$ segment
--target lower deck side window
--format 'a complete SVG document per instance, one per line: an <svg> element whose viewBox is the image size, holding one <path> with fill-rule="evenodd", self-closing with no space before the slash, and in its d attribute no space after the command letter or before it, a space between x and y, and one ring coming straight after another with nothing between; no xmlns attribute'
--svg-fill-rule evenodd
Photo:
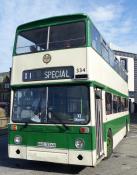
<svg viewBox="0 0 137 175"><path fill-rule="evenodd" d="M114 95L110 93L107 93L106 91L105 96L105 100L106 112L107 116L108 114L112 114L121 112L128 111L128 99L124 98L126 97L122 97L115 95Z"/></svg>
<svg viewBox="0 0 137 175"><path fill-rule="evenodd" d="M107 115L112 113L112 95L111 94L106 92L105 96L106 106L106 113Z"/></svg>

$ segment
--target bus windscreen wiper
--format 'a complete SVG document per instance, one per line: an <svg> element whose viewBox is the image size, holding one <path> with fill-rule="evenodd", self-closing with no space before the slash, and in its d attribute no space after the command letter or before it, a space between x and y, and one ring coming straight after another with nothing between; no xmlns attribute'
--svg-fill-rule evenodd
<svg viewBox="0 0 137 175"><path fill-rule="evenodd" d="M67 125L63 122L62 121L60 118L59 116L58 118L58 115L52 111L50 110L47 115L47 120L51 120L52 122L52 123L57 124L62 124L64 128L68 130L69 129ZM54 121L54 118L52 121L51 117L53 114L55 119ZM58 122L55 122L56 119ZM49 121L49 123L50 123L50 122Z"/></svg>

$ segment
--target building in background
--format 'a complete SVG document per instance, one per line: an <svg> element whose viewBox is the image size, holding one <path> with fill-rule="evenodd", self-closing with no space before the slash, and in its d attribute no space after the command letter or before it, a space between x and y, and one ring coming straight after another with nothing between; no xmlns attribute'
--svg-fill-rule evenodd
<svg viewBox="0 0 137 175"><path fill-rule="evenodd" d="M10 102L10 72L3 72L5 73L0 73L0 107L4 109L6 111L6 115L7 117L9 116Z"/></svg>
<svg viewBox="0 0 137 175"><path fill-rule="evenodd" d="M137 54L127 52L116 50L114 50L115 57L120 61L123 66L123 68L127 71L128 77L128 82L129 98L129 109L131 113L137 112Z"/></svg>

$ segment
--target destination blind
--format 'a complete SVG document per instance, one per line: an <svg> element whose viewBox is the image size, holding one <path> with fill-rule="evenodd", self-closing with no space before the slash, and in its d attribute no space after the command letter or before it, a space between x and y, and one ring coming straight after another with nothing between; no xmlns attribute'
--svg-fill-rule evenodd
<svg viewBox="0 0 137 175"><path fill-rule="evenodd" d="M50 80L66 79L73 79L74 77L74 68L71 66L67 66L69 67L56 67L48 68L38 69L28 70L24 70L22 74L22 79L24 82L31 81L35 81Z"/></svg>

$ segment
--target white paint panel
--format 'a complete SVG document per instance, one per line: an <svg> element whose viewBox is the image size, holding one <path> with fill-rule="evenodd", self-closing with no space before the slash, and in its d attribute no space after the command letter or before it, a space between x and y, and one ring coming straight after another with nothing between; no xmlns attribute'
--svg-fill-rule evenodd
<svg viewBox="0 0 137 175"><path fill-rule="evenodd" d="M55 149L50 149L34 147L27 147L23 146L9 145L8 150L9 148L9 157L12 158L17 158L21 159L34 160L41 161L58 163L67 164L85 165L88 166L95 166L96 164L96 153L95 149L92 153L92 151L76 150ZM79 160L78 157L80 155L84 158L81 160ZM20 154L17 154L16 151L18 149L20 150ZM93 159L93 152L94 154L94 161Z"/></svg>
<svg viewBox="0 0 137 175"><path fill-rule="evenodd" d="M129 115L129 112L127 111L123 112L115 113L108 115L103 116L106 118L106 122L108 122L112 120L117 119L124 116Z"/></svg>
<svg viewBox="0 0 137 175"><path fill-rule="evenodd" d="M116 71L112 68L111 67L100 55L95 52L95 50L91 48L87 48L87 53L88 61L87 59L89 79L93 81L96 81L106 86L124 94L128 94L128 87L127 82L124 81Z"/></svg>
<svg viewBox="0 0 137 175"><path fill-rule="evenodd" d="M90 109L91 116L90 114L91 120L90 122L91 126L95 126L95 97L94 88L92 87L90 87L90 107L91 111Z"/></svg>
<svg viewBox="0 0 137 175"><path fill-rule="evenodd" d="M13 105L13 97L14 93L12 89L11 91L10 98L11 96L10 101L10 123L12 123L12 113L13 107L12 109Z"/></svg>
<svg viewBox="0 0 137 175"><path fill-rule="evenodd" d="M34 160L43 161L59 163L68 164L84 165L89 166L93 166L92 156L92 152L91 151L75 150L52 149L48 149L32 147L28 147L27 150L27 159L30 160ZM78 155L80 155L84 158L81 160L78 159Z"/></svg>
<svg viewBox="0 0 137 175"><path fill-rule="evenodd" d="M96 150L93 150L92 153L92 166L96 166L97 162L97 154Z"/></svg>
<svg viewBox="0 0 137 175"><path fill-rule="evenodd" d="M20 146L16 145L18 146L14 145L8 145L8 154L10 158L26 159L27 159L27 154L26 153L27 151L26 146L22 146L18 145ZM15 153L17 152L15 151L20 150L20 154Z"/></svg>
<svg viewBox="0 0 137 175"><path fill-rule="evenodd" d="M30 160L34 160L43 161L52 162L61 163L68 164L68 150L64 150L52 149L39 148L31 147L27 147L27 159Z"/></svg>
<svg viewBox="0 0 137 175"><path fill-rule="evenodd" d="M134 58L129 58L128 61L128 85L129 91L134 91Z"/></svg>
<svg viewBox="0 0 137 175"><path fill-rule="evenodd" d="M77 73L76 71L78 67L84 69L85 67L85 72L82 73L86 74L87 72L87 64L86 53L87 49L85 48L73 48L75 49L70 49L51 51L41 52L39 53L27 54L13 57L13 64L11 80L11 85L22 84L29 84L30 82L22 82L22 72L25 70L34 69L55 67L66 66L74 66L75 75ZM46 65L43 61L43 56L46 54L50 54L51 56L51 61L47 64ZM47 81L36 81L31 82L33 84L38 83L42 83L52 81L52 82L63 81L61 80L48 80L50 81L45 80ZM64 81L69 81L67 80L66 80Z"/></svg>
<svg viewBox="0 0 137 175"><path fill-rule="evenodd" d="M76 150L78 151L74 150L69 150L69 164L84 165L89 166L93 166L93 160L92 162L93 155L92 157L92 152L90 151ZM78 157L80 155L84 158L81 160L79 160Z"/></svg>

